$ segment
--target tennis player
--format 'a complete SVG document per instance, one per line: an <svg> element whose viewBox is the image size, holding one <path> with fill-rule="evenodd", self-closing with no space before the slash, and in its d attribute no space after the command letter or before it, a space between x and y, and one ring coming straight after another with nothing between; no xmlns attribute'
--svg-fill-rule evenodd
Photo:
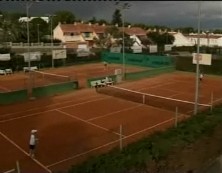
<svg viewBox="0 0 222 173"><path fill-rule="evenodd" d="M34 158L35 156L35 152L36 146L38 139L36 136L37 130L33 130L35 129L31 130L31 133L29 143L29 153L30 157Z"/></svg>
<svg viewBox="0 0 222 173"><path fill-rule="evenodd" d="M203 74L201 72L199 77L200 81L204 80L203 79Z"/></svg>

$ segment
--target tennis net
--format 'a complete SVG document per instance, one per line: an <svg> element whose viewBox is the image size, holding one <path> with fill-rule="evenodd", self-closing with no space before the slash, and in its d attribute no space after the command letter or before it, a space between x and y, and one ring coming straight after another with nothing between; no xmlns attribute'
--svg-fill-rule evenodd
<svg viewBox="0 0 222 173"><path fill-rule="evenodd" d="M97 92L103 94L104 94L115 97L121 98L126 100L135 102L148 105L155 107L172 111L176 111L176 107L178 108L178 112L185 114L191 114L193 111L195 102L188 101L184 100L182 100L166 97L156 95L145 93L140 92L123 88L122 88L115 86L108 86L106 87L102 87L97 89ZM208 104L199 104L200 109L203 110L210 109L212 105Z"/></svg>
<svg viewBox="0 0 222 173"><path fill-rule="evenodd" d="M71 78L68 76L56 74L43 72L41 71L32 71L32 80L34 84L34 86L38 86L54 84L63 83L71 81Z"/></svg>

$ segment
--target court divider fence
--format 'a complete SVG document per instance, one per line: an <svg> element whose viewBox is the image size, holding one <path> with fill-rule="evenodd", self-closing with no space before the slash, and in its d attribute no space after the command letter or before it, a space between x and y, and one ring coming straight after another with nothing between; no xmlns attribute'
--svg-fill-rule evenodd
<svg viewBox="0 0 222 173"><path fill-rule="evenodd" d="M64 92L72 91L73 90L78 89L78 81L68 81L70 82L66 82L57 84L47 85L48 86L34 87L33 89L32 96L34 97L51 96ZM19 90L7 92L4 92L0 93L0 105L4 105L14 103L21 101L24 101L28 99L28 91L25 89L21 90Z"/></svg>

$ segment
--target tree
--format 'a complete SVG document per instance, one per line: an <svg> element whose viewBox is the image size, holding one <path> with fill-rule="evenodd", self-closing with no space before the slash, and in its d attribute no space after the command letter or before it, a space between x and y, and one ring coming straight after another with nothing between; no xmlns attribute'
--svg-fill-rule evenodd
<svg viewBox="0 0 222 173"><path fill-rule="evenodd" d="M110 22L114 25L118 24L118 26L122 26L122 22L123 24L121 17L122 16L119 9L116 9L113 15L112 22Z"/></svg>
<svg viewBox="0 0 222 173"><path fill-rule="evenodd" d="M53 28L58 25L59 21L60 22L64 24L73 24L75 22L75 18L74 14L68 11L57 11L56 13L55 11L55 16L53 18Z"/></svg>
<svg viewBox="0 0 222 173"><path fill-rule="evenodd" d="M90 22L92 24L93 24L97 23L97 21L95 17L94 17L87 22Z"/></svg>
<svg viewBox="0 0 222 173"><path fill-rule="evenodd" d="M29 24L30 28L30 38L31 42L37 42L38 40L38 31L39 33L39 37L41 41L41 37L49 33L51 33L48 28L51 28L49 27L50 23L48 24L47 22L40 18L36 18L32 20L32 22L31 20Z"/></svg>
<svg viewBox="0 0 222 173"><path fill-rule="evenodd" d="M167 33L160 34L159 32L151 32L147 34L147 38L148 37L153 41L159 46L162 46L166 44L172 44L174 40L174 37L171 35Z"/></svg>

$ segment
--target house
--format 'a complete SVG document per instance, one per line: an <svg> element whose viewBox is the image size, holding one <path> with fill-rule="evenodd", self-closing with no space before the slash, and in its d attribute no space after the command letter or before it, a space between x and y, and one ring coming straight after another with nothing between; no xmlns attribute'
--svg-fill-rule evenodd
<svg viewBox="0 0 222 173"><path fill-rule="evenodd" d="M63 24L59 23L53 31L53 35L54 39L58 39L62 41L66 46L68 48L75 48L79 47L76 45L80 44L84 44L88 46L88 47L92 47L94 43L94 38L98 38L104 35L105 33L106 27L107 26L103 25L102 26L97 24L95 25L90 24L92 23L84 24L83 22L79 23L75 22L74 24Z"/></svg>
<svg viewBox="0 0 222 173"><path fill-rule="evenodd" d="M147 42L151 42L148 40L146 33L147 35L146 30L143 29L139 27L133 27L129 26L126 28L124 28L124 33L130 36L131 40L132 38L134 42L132 47L131 47L134 52L137 53L142 52L142 48L146 48L147 45L144 45L146 39L147 40L149 41ZM123 29L122 27L121 27L120 28L121 33Z"/></svg>
<svg viewBox="0 0 222 173"><path fill-rule="evenodd" d="M173 43L173 46L177 47L184 46L192 46L196 45L192 42L185 36L181 33L179 32L167 32L172 35L173 35L175 39Z"/></svg>
<svg viewBox="0 0 222 173"><path fill-rule="evenodd" d="M200 41L200 46L207 46L212 47L217 46L221 46L221 42L222 36L221 34L205 33L204 32L199 35ZM198 41L198 34L192 33L189 34L184 36L193 44L196 45Z"/></svg>

